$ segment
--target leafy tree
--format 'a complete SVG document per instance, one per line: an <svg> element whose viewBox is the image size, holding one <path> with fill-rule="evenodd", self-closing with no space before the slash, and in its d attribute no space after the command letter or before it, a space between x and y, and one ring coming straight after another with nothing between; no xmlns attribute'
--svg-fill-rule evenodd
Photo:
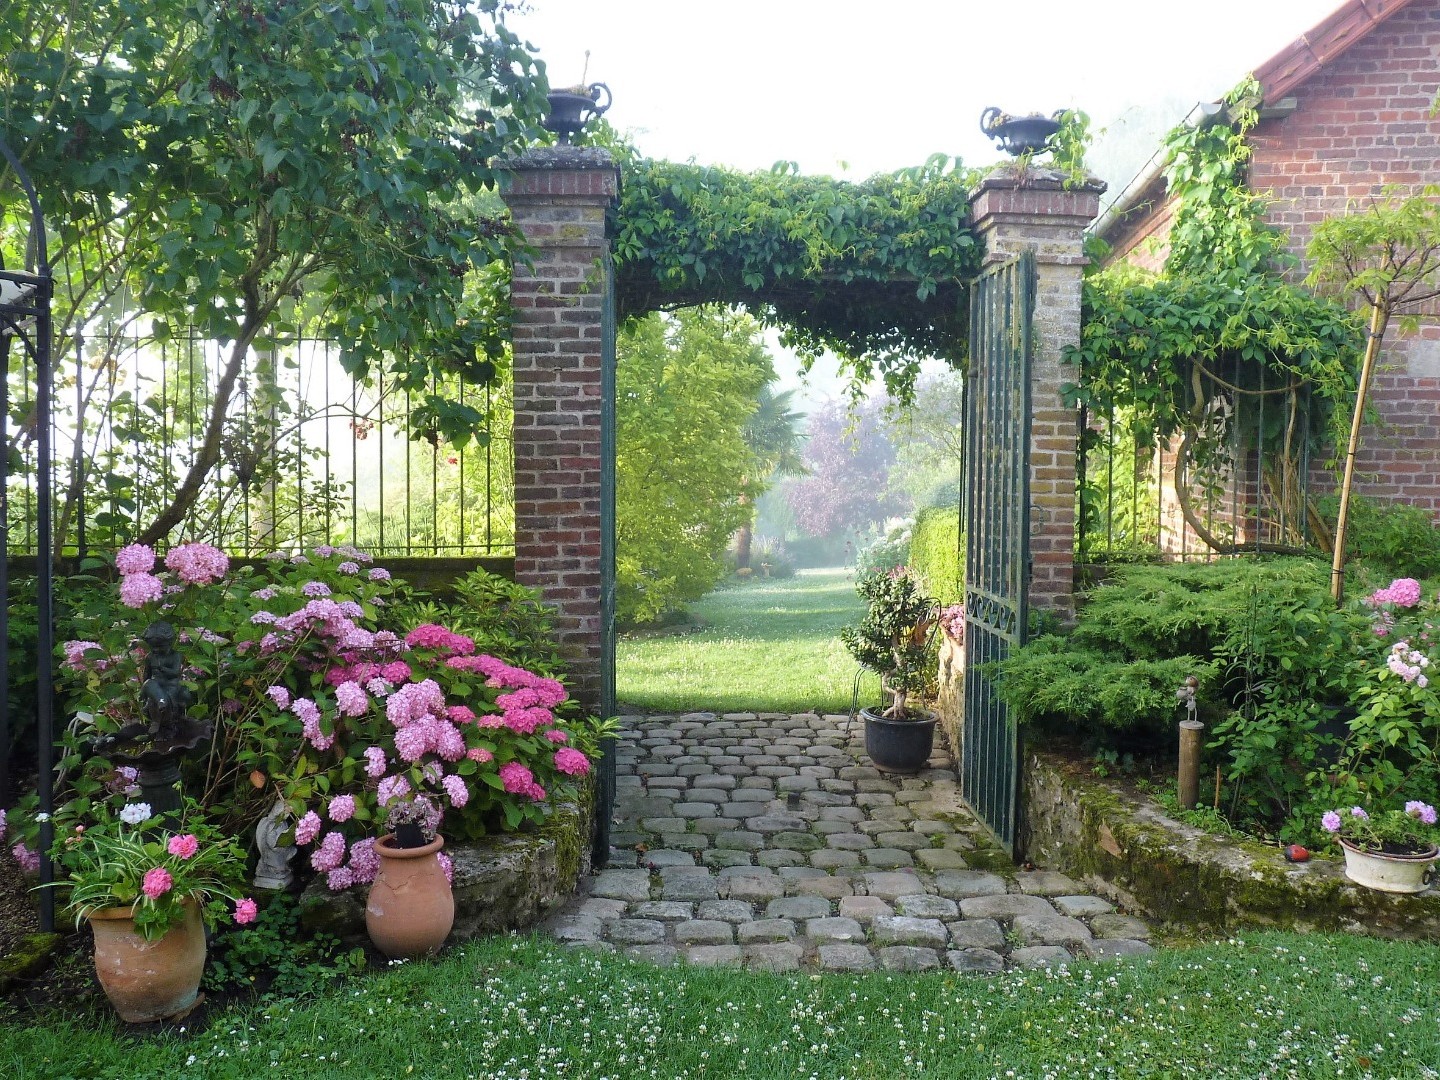
<svg viewBox="0 0 1440 1080"><path fill-rule="evenodd" d="M1346 536L1355 463L1371 380L1384 336L1393 316L1413 314L1418 306L1440 294L1440 187L1429 187L1417 194L1374 200L1365 207L1318 223L1307 252L1314 263L1309 282L1334 286L1359 295L1370 309L1369 328L1351 418L1340 497L1332 566L1331 593L1336 602L1342 599Z"/></svg>
<svg viewBox="0 0 1440 1080"><path fill-rule="evenodd" d="M763 345L759 324L747 315L710 306L632 320L617 340L617 615L623 622L648 622L709 590L724 574L722 554L731 535L751 517L750 504L762 462L746 442L745 430L762 388L774 378L773 364Z"/></svg>
<svg viewBox="0 0 1440 1080"><path fill-rule="evenodd" d="M907 507L906 499L891 490L890 477L896 458L895 447L890 438L883 404L868 401L852 415L843 404L833 403L811 414L804 457L809 473L789 488L789 501L800 529L811 536L833 535L846 530L862 531Z"/></svg>
<svg viewBox="0 0 1440 1080"><path fill-rule="evenodd" d="M512 247L509 231L494 214L477 213L477 200L496 183L493 162L538 135L546 87L543 71L504 24L506 0L390 0L384 4L355 0L95 0L79 18L70 0L36 0L0 10L0 118L38 186L57 233L60 348L63 352L87 323L154 316L159 337L186 323L225 345L192 460L170 503L139 532L142 541L160 540L183 522L221 457L226 417L252 348L308 316L314 331L339 342L346 368L359 377L385 376L419 402L413 414L417 435L463 443L484 424L479 411L433 388L444 375L491 378L507 337L493 288L478 288L476 271L502 263ZM0 175L0 198L8 201L13 178Z"/></svg>
<svg viewBox="0 0 1440 1080"><path fill-rule="evenodd" d="M908 496L917 508L956 505L960 500L964 458L963 406L965 377L960 372L945 372L937 375L924 377L917 383L914 404L896 413L893 419L896 447L896 462L891 485Z"/></svg>

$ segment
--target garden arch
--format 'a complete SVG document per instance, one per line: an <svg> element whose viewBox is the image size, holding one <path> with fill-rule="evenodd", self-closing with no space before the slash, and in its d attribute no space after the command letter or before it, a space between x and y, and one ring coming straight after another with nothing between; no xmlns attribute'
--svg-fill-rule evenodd
<svg viewBox="0 0 1440 1080"><path fill-rule="evenodd" d="M943 252L928 237L915 248L908 272L880 259L867 267L859 241L830 245L843 259L829 271L813 249L771 255L784 272L764 274L761 243L717 229L713 218L663 261L645 244L645 231L688 227L680 181L639 193L654 198L617 223L621 176L612 156L599 148L558 146L533 150L507 163L506 201L534 256L513 272L516 579L537 588L557 610L556 631L571 663L575 692L588 706L607 712L614 708L614 334L617 311L626 315L717 300L761 307L767 321L782 324L802 350L834 346L851 374L879 374L892 392L913 382L915 349L955 359L965 356L969 279L983 264L1034 251L1035 303L1026 387L1031 421L1021 447L1026 478L1029 552L1018 572L1027 604L1070 618L1073 574L1076 412L1062 401L1062 349L1079 339L1082 232L1098 211L1099 182L1071 183L1066 173L1030 165L1000 168L956 200L953 181L936 202L898 202L899 219L931 224L953 244ZM1014 771L1003 801L1010 812L981 815L1008 846L1014 846ZM845 228L847 209L832 202L824 214L833 237ZM690 193L704 198L731 173L697 178ZM614 270L613 245L625 255L624 271ZM739 248L740 257L726 262L727 243ZM1010 535L1013 552L1024 537Z"/></svg>

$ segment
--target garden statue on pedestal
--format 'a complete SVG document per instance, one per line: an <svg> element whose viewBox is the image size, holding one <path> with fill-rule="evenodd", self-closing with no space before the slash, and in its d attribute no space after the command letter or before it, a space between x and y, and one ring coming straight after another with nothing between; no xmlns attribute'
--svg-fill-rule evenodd
<svg viewBox="0 0 1440 1080"><path fill-rule="evenodd" d="M289 888L295 879L290 863L296 852L295 843L281 844L279 839L290 827L290 813L284 800L278 798L273 808L256 826L255 837L258 860L253 879L253 885L259 889L282 890Z"/></svg>

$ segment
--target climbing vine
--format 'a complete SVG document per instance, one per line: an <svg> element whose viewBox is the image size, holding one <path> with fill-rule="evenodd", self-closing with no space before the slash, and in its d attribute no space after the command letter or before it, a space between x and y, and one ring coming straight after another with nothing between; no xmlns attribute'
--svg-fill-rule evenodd
<svg viewBox="0 0 1440 1080"><path fill-rule="evenodd" d="M968 280L979 271L984 250L970 231L968 193L975 177L958 162L937 154L923 166L856 182L800 175L792 162L754 173L643 158L620 149L623 181L615 228L617 312L623 318L710 302L743 305L765 324L781 329L783 343L796 349L807 367L825 349L837 354L855 397L877 375L893 397L909 401L922 358L935 356L959 367L966 357Z"/></svg>
<svg viewBox="0 0 1440 1080"><path fill-rule="evenodd" d="M1336 403L1352 393L1361 333L1355 317L1339 305L1287 282L1280 274L1286 256L1283 237L1264 222L1264 201L1245 188L1246 134L1257 121L1258 86L1248 79L1227 96L1222 121L1196 127L1181 125L1168 136L1166 173L1175 207L1165 271L1157 276L1123 264L1089 275L1084 284L1081 341L1066 352L1081 374L1070 395L1101 418L1118 417L1139 446L1152 446L1179 438L1175 485L1177 501L1193 531L1216 550L1230 550L1227 540L1212 534L1192 510L1193 483L1214 482L1214 473L1228 466L1227 446L1259 446L1268 495L1295 533L1275 547L1288 548L1298 544L1306 526L1324 542L1326 528L1302 496L1304 462L1328 440ZM1081 506L1082 521L1095 517Z"/></svg>

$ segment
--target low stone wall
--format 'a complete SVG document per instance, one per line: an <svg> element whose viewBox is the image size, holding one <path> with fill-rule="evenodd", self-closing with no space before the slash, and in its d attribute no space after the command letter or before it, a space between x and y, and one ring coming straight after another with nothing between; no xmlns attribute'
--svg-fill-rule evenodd
<svg viewBox="0 0 1440 1080"><path fill-rule="evenodd" d="M964 647L941 631L937 680L938 688L935 706L943 729L958 763L960 759L963 710L964 667Z"/></svg>
<svg viewBox="0 0 1440 1080"><path fill-rule="evenodd" d="M543 827L534 833L503 834L445 846L454 863L452 886L456 907L455 924L449 940L453 944L482 934L527 928L542 920L569 897L581 876L591 872L592 801L558 805ZM302 923L310 930L331 933L347 941L364 938L366 890L356 887L336 894L326 889L323 877L310 882L300 902Z"/></svg>
<svg viewBox="0 0 1440 1080"><path fill-rule="evenodd" d="M1410 940L1440 940L1440 889L1412 895L1383 893L1357 886L1344 876L1342 860L1316 857L1304 864L1286 863L1278 847L1207 833L1169 818L1155 802L1089 775L1084 769L1055 754L1028 752L1023 777L1020 849L1032 862L1082 878L1091 888L1139 913L1159 920L1215 929L1237 926L1269 926L1298 930L1343 931Z"/></svg>

